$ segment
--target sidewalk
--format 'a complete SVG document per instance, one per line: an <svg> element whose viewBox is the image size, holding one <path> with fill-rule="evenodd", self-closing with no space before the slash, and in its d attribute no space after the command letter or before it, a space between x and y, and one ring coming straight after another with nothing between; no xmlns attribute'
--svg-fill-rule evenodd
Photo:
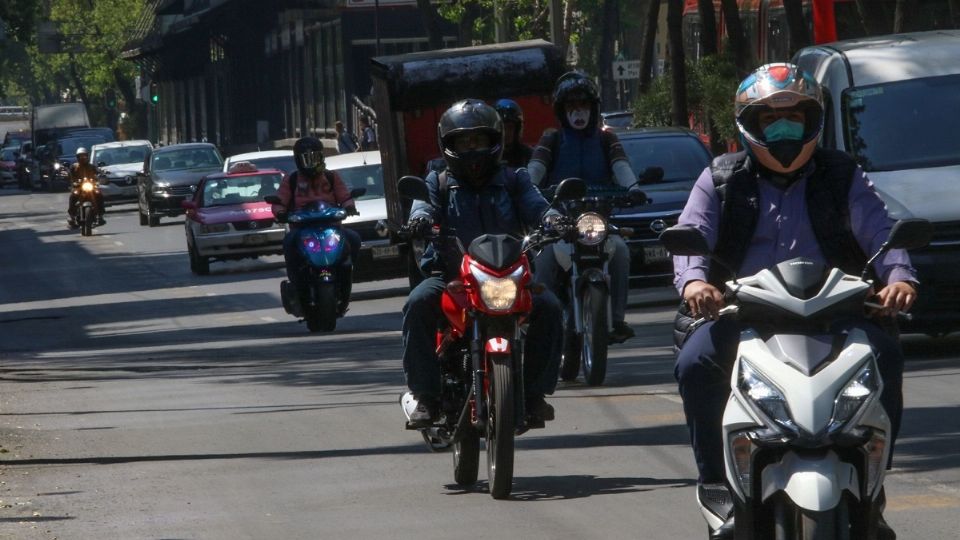
<svg viewBox="0 0 960 540"><path fill-rule="evenodd" d="M351 295L353 300L369 300L401 296L406 296L409 291L407 277L388 280L364 282L354 284ZM647 307L679 304L679 297L672 286L661 286L641 289L631 289L628 298L628 307Z"/></svg>

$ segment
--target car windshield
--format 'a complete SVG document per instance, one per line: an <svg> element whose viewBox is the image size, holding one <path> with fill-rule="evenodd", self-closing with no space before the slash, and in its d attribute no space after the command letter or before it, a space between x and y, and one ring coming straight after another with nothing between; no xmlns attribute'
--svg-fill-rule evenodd
<svg viewBox="0 0 960 540"><path fill-rule="evenodd" d="M0 154L0 160L5 161L15 161L15 156L13 149L4 149Z"/></svg>
<svg viewBox="0 0 960 540"><path fill-rule="evenodd" d="M191 149L178 149L155 154L152 160L152 166L153 170L158 171L205 168L222 168L223 160L214 148L193 148Z"/></svg>
<svg viewBox="0 0 960 540"><path fill-rule="evenodd" d="M866 171L884 171L925 168L960 164L960 139L954 131L960 120L960 75L949 75L852 88L844 92L842 106L846 147Z"/></svg>
<svg viewBox="0 0 960 540"><path fill-rule="evenodd" d="M366 188L366 193L357 200L384 198L383 173L382 164L370 164L354 167L335 169L349 189Z"/></svg>
<svg viewBox="0 0 960 540"><path fill-rule="evenodd" d="M263 202L264 197L276 194L283 177L278 173L250 175L212 179L205 182L203 188L202 207L233 205L247 203Z"/></svg>
<svg viewBox="0 0 960 540"><path fill-rule="evenodd" d="M96 144L100 144L106 142L102 137L80 137L76 138L64 139L57 142L57 156L70 156L75 155L77 149L83 147L89 151L92 146Z"/></svg>
<svg viewBox="0 0 960 540"><path fill-rule="evenodd" d="M649 167L661 167L664 171L663 182L695 181L711 161L710 153L699 140L691 136L661 136L659 137L622 137L621 141L634 173L639 176Z"/></svg>
<svg viewBox="0 0 960 540"><path fill-rule="evenodd" d="M262 158L248 159L242 160L251 162L259 169L276 169L288 174L296 169L296 166L293 155L288 156L268 157Z"/></svg>
<svg viewBox="0 0 960 540"><path fill-rule="evenodd" d="M131 146L97 149L94 150L93 161L98 165L103 164L106 166L137 163L142 164L144 159L149 153L152 148L148 145Z"/></svg>

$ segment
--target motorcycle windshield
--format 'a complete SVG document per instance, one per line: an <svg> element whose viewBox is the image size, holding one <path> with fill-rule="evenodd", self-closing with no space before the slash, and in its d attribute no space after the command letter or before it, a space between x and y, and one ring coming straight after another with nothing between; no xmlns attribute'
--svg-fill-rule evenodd
<svg viewBox="0 0 960 540"><path fill-rule="evenodd" d="M301 223L321 221L341 221L346 218L346 211L338 206L328 204L321 201L316 201L305 206L301 209L291 213L288 219L290 223Z"/></svg>
<svg viewBox="0 0 960 540"><path fill-rule="evenodd" d="M311 229L301 231L298 243L302 254L313 267L331 267L339 261L343 248L343 239L339 230L331 228L321 230Z"/></svg>

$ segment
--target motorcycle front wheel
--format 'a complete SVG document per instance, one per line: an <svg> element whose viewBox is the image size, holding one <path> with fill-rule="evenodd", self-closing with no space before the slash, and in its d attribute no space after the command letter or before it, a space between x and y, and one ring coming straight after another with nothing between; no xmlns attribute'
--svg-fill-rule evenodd
<svg viewBox="0 0 960 540"><path fill-rule="evenodd" d="M86 206L82 206L80 210L81 236L92 236L92 209Z"/></svg>
<svg viewBox="0 0 960 540"><path fill-rule="evenodd" d="M492 354L487 357L492 371L492 379L487 386L487 404L488 416L486 426L486 446L488 477L490 493L494 499L505 499L510 495L512 488L514 457L515 413L515 400L513 371L509 354Z"/></svg>
<svg viewBox="0 0 960 540"><path fill-rule="evenodd" d="M583 371L586 384L593 386L600 385L604 382L607 367L608 335L607 304L609 300L606 288L597 284L590 283L583 288L581 294L581 318L583 331L581 353Z"/></svg>
<svg viewBox="0 0 960 540"><path fill-rule="evenodd" d="M838 506L830 510L819 512L806 510L796 507L788 497L780 497L774 504L774 540L850 540L850 518L846 502L843 498Z"/></svg>
<svg viewBox="0 0 960 540"><path fill-rule="evenodd" d="M308 307L306 319L309 332L330 331L335 330L337 319L337 286L333 283L321 283L317 285L317 291L316 304Z"/></svg>

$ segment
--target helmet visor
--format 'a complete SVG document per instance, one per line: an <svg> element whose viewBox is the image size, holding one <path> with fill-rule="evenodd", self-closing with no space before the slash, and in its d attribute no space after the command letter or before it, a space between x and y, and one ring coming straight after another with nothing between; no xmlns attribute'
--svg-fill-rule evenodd
<svg viewBox="0 0 960 540"><path fill-rule="evenodd" d="M300 153L296 156L296 160L298 168L305 169L320 169L324 164L324 157L322 151L318 150L311 150Z"/></svg>
<svg viewBox="0 0 960 540"><path fill-rule="evenodd" d="M757 143L764 144L768 142L764 130L772 123L780 118L784 118L803 123L803 134L800 140L807 141L818 136L821 130L823 121L823 110L819 103L811 99L803 99L788 107L773 107L763 102L758 102L744 107L737 118L737 122L743 133Z"/></svg>

